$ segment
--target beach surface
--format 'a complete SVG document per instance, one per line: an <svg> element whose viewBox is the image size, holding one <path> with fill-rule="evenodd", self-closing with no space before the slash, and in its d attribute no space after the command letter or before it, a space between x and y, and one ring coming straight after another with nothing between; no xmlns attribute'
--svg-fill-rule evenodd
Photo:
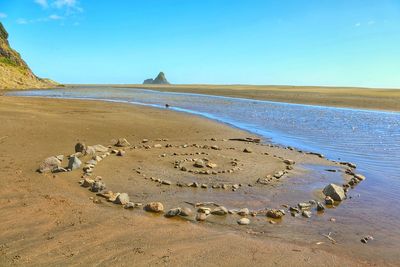
<svg viewBox="0 0 400 267"><path fill-rule="evenodd" d="M383 89L369 88L347 87L333 87L311 86L296 86L238 85L139 85L111 85L114 87L125 87L150 89L168 92L184 92L202 94L226 96L253 99L292 103L329 106L368 109L396 111L400 111L400 89Z"/></svg>
<svg viewBox="0 0 400 267"><path fill-rule="evenodd" d="M246 226L237 226L234 221L230 227L218 222L198 222L176 218L168 219L160 215L147 213L141 210L128 210L105 201L98 201L94 194L78 184L81 175L79 171L51 174L40 174L35 171L46 157L62 154L66 156L74 152L74 146L78 141L90 144L113 145L117 139L123 137L138 148L127 149L125 157L111 156L100 163L96 171L113 190L123 192L131 188L130 196L142 201L162 201L168 209L173 208L192 194L182 189L158 186L138 175L140 169L147 170L153 175L161 175L171 177L186 177L187 173L172 168L173 159L161 160L159 151L154 148L145 150L142 139L148 139L152 147L156 142L172 144L176 149L169 152L192 154L198 151L197 147L183 147L184 144L218 145L223 151L206 148L210 158L221 162L218 153L230 158L237 154L240 159L245 157L242 152L248 145L255 152L245 156L250 158L247 170L256 176L262 167L273 173L285 167L279 157L285 158L290 157L300 163L334 165L326 160L277 147L261 146L239 142L232 143L227 139L253 137L248 133L206 119L171 111L132 105L92 101L12 97L0 96L0 152L1 176L0 200L2 219L0 223L0 266L16 265L33 266L75 265L80 266L96 265L105 266L159 265L192 266L236 266L243 265L266 266L349 266L396 265L396 259L369 255L373 248L336 246L321 235L322 246L312 241L274 237L274 225L266 222L266 231L254 231ZM266 152L263 165L257 164L254 154L262 151ZM230 199L223 192L218 199ZM195 201L199 195L195 193L190 201ZM226 178L238 176L234 174L225 174ZM294 168L299 174L305 170ZM149 193L141 196L141 192Z"/></svg>

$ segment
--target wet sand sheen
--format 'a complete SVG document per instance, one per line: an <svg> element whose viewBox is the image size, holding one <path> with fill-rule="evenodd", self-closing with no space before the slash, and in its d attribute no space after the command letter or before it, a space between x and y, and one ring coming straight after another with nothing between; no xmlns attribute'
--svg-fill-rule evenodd
<svg viewBox="0 0 400 267"><path fill-rule="evenodd" d="M264 265L268 263L316 265L353 265L365 260L374 263L397 263L390 254L383 257L375 257L380 251L373 252L378 248L374 245L366 247L358 242L351 245L353 255L346 254L347 246L332 246L322 238L324 246L316 246L314 240L305 242L296 236L296 232L280 236L280 229L287 232L286 221L277 225L267 225L266 234L250 235L242 228L236 226L187 224L182 221L164 219L139 212L126 211L112 205L97 205L88 200L92 194L77 185L77 172L60 175L41 175L34 173L40 161L50 155L72 153L73 146L78 139L91 144L107 144L114 138L124 136L133 143L145 139L167 138L176 144L189 143L203 143L213 137L219 140L229 137L248 136L248 134L210 121L172 112L128 105L66 100L25 99L8 97L2 97L0 106L2 127L0 131L2 150L0 156L2 164L1 173L4 185L1 189L1 201L4 218L0 225L3 243L1 261L5 265L16 263L56 264L101 262L105 264L154 264L166 262L173 264L214 264L218 262L222 265L243 264ZM113 158L109 165L105 164L97 169L110 185L124 189L122 179L111 180L113 176L130 177L133 173L131 161L142 157L146 165L154 162L154 155L133 151L124 158ZM289 237L299 243L295 245L285 242ZM273 236L278 236L278 240L270 241ZM277 148L276 152L286 152Z"/></svg>
<svg viewBox="0 0 400 267"><path fill-rule="evenodd" d="M189 85L110 85L107 87L124 88L141 88L161 91L164 92L181 92L234 97L243 98L293 103L339 107L400 111L400 89L356 88L358 87L334 87L312 86L295 86L253 85Z"/></svg>

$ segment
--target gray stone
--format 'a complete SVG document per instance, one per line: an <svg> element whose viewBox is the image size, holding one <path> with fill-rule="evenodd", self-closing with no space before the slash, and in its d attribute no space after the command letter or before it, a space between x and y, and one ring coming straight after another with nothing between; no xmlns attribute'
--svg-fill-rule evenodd
<svg viewBox="0 0 400 267"><path fill-rule="evenodd" d="M173 208L175 209L170 209L165 215L165 217L170 218L170 217L174 217L180 214L181 212L181 208Z"/></svg>
<svg viewBox="0 0 400 267"><path fill-rule="evenodd" d="M68 167L70 170L74 170L80 168L80 167L82 163L79 159L79 158L74 156L69 159Z"/></svg>
<svg viewBox="0 0 400 267"><path fill-rule="evenodd" d="M92 184L91 189L91 191L94 192L99 192L105 189L106 188L105 184L101 181L96 181Z"/></svg>
<svg viewBox="0 0 400 267"><path fill-rule="evenodd" d="M220 207L217 207L213 210L212 210L211 214L216 215L224 215L228 214L228 210L223 206L218 206Z"/></svg>
<svg viewBox="0 0 400 267"><path fill-rule="evenodd" d="M327 196L331 197L333 200L337 201L341 201L345 199L345 193L342 187L334 184L329 184L323 189L323 193Z"/></svg>
<svg viewBox="0 0 400 267"><path fill-rule="evenodd" d="M170 185L173 183L171 181L167 180L162 180L161 183L165 185Z"/></svg>
<svg viewBox="0 0 400 267"><path fill-rule="evenodd" d="M114 204L119 204L124 205L128 203L130 201L129 196L127 193L122 193L120 194L116 197L116 198L114 202Z"/></svg>
<svg viewBox="0 0 400 267"><path fill-rule="evenodd" d="M311 211L303 211L302 214L303 217L310 218L311 216Z"/></svg>
<svg viewBox="0 0 400 267"><path fill-rule="evenodd" d="M250 220L247 218L242 218L240 219L236 222L240 225L249 225L250 224Z"/></svg>

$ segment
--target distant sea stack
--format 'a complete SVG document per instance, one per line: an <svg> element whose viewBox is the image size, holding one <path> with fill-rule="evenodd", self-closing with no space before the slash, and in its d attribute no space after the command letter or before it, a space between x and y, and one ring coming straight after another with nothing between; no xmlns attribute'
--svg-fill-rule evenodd
<svg viewBox="0 0 400 267"><path fill-rule="evenodd" d="M11 48L8 41L8 34L2 23L0 21L0 89L18 89L41 88L45 88L54 87L58 84L48 79L43 79L36 76L33 73L25 62L21 57L20 54Z"/></svg>
<svg viewBox="0 0 400 267"><path fill-rule="evenodd" d="M142 83L145 84L170 84L166 78L164 73L162 72L160 72L155 79L147 79Z"/></svg>

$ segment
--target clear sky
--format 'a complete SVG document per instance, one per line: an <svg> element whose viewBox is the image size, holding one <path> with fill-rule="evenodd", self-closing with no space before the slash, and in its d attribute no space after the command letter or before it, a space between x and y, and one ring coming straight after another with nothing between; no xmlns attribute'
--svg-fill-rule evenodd
<svg viewBox="0 0 400 267"><path fill-rule="evenodd" d="M260 84L325 85L383 87L400 87L400 0L154 0L0 0L0 19L10 34L10 41L13 47L18 50L37 75L50 78L63 83L141 83L144 79L156 76L159 71L164 71L171 83Z"/></svg>

